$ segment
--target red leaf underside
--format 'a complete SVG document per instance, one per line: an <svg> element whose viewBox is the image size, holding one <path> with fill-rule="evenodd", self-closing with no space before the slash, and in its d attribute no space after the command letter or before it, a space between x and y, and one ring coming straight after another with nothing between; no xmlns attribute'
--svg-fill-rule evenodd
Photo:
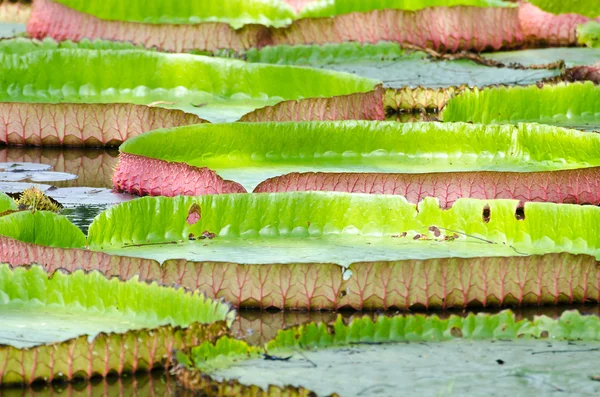
<svg viewBox="0 0 600 397"><path fill-rule="evenodd" d="M576 43L576 25L589 20L573 16L554 16L528 4L521 4L519 8L441 7L428 8L418 11L384 10L340 15L333 18L301 19L286 28L270 28L258 25L249 25L237 30L224 23L205 23L193 25L158 25L128 22L106 21L74 10L50 0L40 0L35 3L28 27L28 34L35 38L51 37L57 40L105 39L130 42L166 51L181 52L196 50L212 51L224 48L238 50L282 44L320 44L353 41L364 43L376 43L380 41L392 41L445 52L495 50L550 43L565 45Z"/></svg>
<svg viewBox="0 0 600 397"><path fill-rule="evenodd" d="M477 258L456 258L355 263L350 266L351 276L345 281L343 268L333 264L305 263L250 265L219 262L192 262L184 260L171 260L161 264L152 260L117 256L83 250L44 247L0 236L0 261L9 263L15 266L33 263L41 264L49 273L61 268L71 271L82 268L86 270L99 270L109 277L114 276L126 280L136 276L141 280L169 286L176 285L204 292L209 298L223 298L235 307L324 310L346 308L360 310L432 308L461 308L471 306L493 307L515 305L538 305L568 303L598 302L600 297L600 267L593 257L584 255L556 254L529 256Z"/></svg>
<svg viewBox="0 0 600 397"><path fill-rule="evenodd" d="M43 104L21 103L0 103L0 143L14 145L53 146L116 146L128 139L150 130L202 123L204 121L195 115L186 113L182 111L128 104Z"/></svg>
<svg viewBox="0 0 600 397"><path fill-rule="evenodd" d="M600 167L582 169L539 172L464 172L413 174L347 173L293 173L269 179L256 186L255 193L301 191L330 191L354 193L402 195L411 202L418 203L426 197L434 197L438 199L442 208L450 208L459 198L494 199L512 199L525 201L600 205Z"/></svg>

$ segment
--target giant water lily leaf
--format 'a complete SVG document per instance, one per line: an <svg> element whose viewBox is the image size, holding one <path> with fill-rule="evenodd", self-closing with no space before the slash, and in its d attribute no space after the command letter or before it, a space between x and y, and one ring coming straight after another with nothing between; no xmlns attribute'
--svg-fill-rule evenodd
<svg viewBox="0 0 600 397"><path fill-rule="evenodd" d="M105 51L60 49L55 51L37 51L19 55L1 55L0 59L4 72L0 87L0 97L2 101L30 103L118 103L151 104L193 112L207 119L236 119L256 108L274 104L283 100L342 95L371 91L375 85L374 81L350 75L286 66L262 65L249 65L241 61L180 54L176 55L143 51ZM103 73L118 64L122 70L118 73ZM62 70L66 73L56 74L51 70Z"/></svg>
<svg viewBox="0 0 600 397"><path fill-rule="evenodd" d="M33 212L29 211L21 211L0 217L0 235L14 238L21 241L33 243L46 246L50 246L66 248L81 248L86 246L86 238L84 234L64 216L58 215L52 212L40 211Z"/></svg>
<svg viewBox="0 0 600 397"><path fill-rule="evenodd" d="M560 0L528 0L528 2L548 12L555 14L578 14L586 16L590 18L595 18L600 17L600 11L597 2L593 0L581 0L569 2L565 2Z"/></svg>
<svg viewBox="0 0 600 397"><path fill-rule="evenodd" d="M0 107L3 127L0 131L0 142L16 144L86 146L109 146L118 144L131 137L153 129L201 123L205 118L215 121L233 121L259 108L267 108L258 112L276 120L289 119L333 118L384 119L382 92L374 90L376 82L365 78L328 71L321 71L287 66L249 65L241 61L181 54L177 55L139 50L123 50L107 51L64 48L44 51L33 51L30 44L24 43L23 52L19 51L20 43L8 44L9 52L0 54L0 62L6 72L0 80ZM115 68L116 64L126 68L130 73L104 73ZM54 74L52 70L64 70L65 74ZM276 110L268 107L275 104L280 105ZM31 124L31 118L39 121Z"/></svg>
<svg viewBox="0 0 600 397"><path fill-rule="evenodd" d="M178 24L159 24L124 21L107 21L90 14L80 12L51 0L38 0L28 27L28 34L35 38L51 37L76 41L83 37L127 41L143 45L148 48L156 47L162 50L180 52L193 50L212 51L223 49L239 50L278 44L320 44L351 41L377 43L382 40L405 42L421 47L433 47L438 50L450 51L510 48L523 44L524 37L520 26L518 9L512 5L499 2L504 7L432 7L415 11L403 10L400 1L397 6L370 13L363 12L339 15L333 18L301 18L288 27L277 28L255 24L236 29L225 23ZM443 27L445 23L456 23L465 21L452 37L448 36ZM367 9L378 9L377 3L366 4ZM113 7L110 13L114 10L118 13L121 7ZM147 14L156 10L148 9Z"/></svg>
<svg viewBox="0 0 600 397"><path fill-rule="evenodd" d="M382 80L387 87L398 88L406 86L443 87L466 85L480 87L497 84L512 84L525 85L556 76L561 72L557 69L519 69L508 67L497 67L481 65L469 60L432 60L423 52L412 52L402 49L398 43L380 43L376 44L345 43L341 44L329 44L322 46L309 45L293 46L279 46L248 50L244 55L249 62L292 65L302 65L358 74L362 76ZM542 63L532 59L531 63Z"/></svg>
<svg viewBox="0 0 600 397"><path fill-rule="evenodd" d="M526 203L522 216L517 215L518 200L458 200L451 209L442 210L435 200L426 200L417 207L400 196L345 194L313 192L246 195L224 195L168 198L160 197L139 199L113 207L99 215L90 227L88 241L91 250L163 260L178 258L193 260L234 262L252 264L277 263L334 263L345 265L360 261L380 261L452 257L511 256L527 254L559 252L598 254L598 224L600 208L542 203ZM460 234L460 238L447 241L439 230L447 230Z"/></svg>
<svg viewBox="0 0 600 397"><path fill-rule="evenodd" d="M396 9L414 11L429 7L444 7L463 6L486 7L513 7L516 5L497 0L398 0L370 0L358 2L352 2L341 0L318 0L310 3L305 6L300 13L300 17L305 18L311 18L332 17L338 15L356 12L367 12L375 10Z"/></svg>
<svg viewBox="0 0 600 397"><path fill-rule="evenodd" d="M101 19L108 20L151 23L156 24L196 24L204 22L224 22L237 29L247 24L261 24L267 26L285 26L290 24L295 15L292 9L284 2L277 0L233 0L223 4L208 0L195 1L182 4L174 0L164 1L155 0L145 1L131 1L126 6L118 1L111 0L100 3L93 3L83 0L55 0L60 3L81 12L93 15Z"/></svg>
<svg viewBox="0 0 600 397"><path fill-rule="evenodd" d="M64 0L59 3L51 0L38 0L28 30L29 35L36 38L50 37L78 41L81 37L128 41L150 48L156 47L162 50L181 52L196 50L211 51L224 49L241 50L272 45L324 44L349 42L374 43L384 40L393 41L446 52L497 50L518 48L527 45L573 45L577 43L576 30L578 25L588 21L587 17L553 16L528 3L515 4L496 0L454 0L450 2L434 0L380 0L356 2L329 0L319 1L309 4L299 18L289 26L278 28L256 24L248 25L236 30L226 23L175 24L156 24L156 19L140 23L140 13L155 16L170 7L171 3L163 3L163 10L147 7L132 15L136 22L125 16L121 6L110 7L103 4L94 6L80 0ZM194 5L172 12L187 17ZM77 3L80 10L86 9L92 13L80 12L64 5L66 1L72 4ZM453 34L448 34L446 26L455 26ZM268 19L262 23L276 24ZM238 14L241 7L231 10ZM116 19L107 21L101 17ZM221 7L225 13L230 9ZM294 13L280 3L289 12Z"/></svg>
<svg viewBox="0 0 600 397"><path fill-rule="evenodd" d="M359 310L430 308L464 308L472 305L488 307L526 305L551 305L600 301L600 275L597 270L598 264L593 256L565 254L550 254L530 256L516 255L521 252L513 249L506 257L448 258L353 263L346 269L336 264L304 261L326 259L314 257L290 257L283 249L275 250L274 255L266 255L274 246L272 238L269 246L253 247L258 242L251 240L243 248L247 254L243 255L231 250L229 257L220 256L218 262L207 260L194 261L169 260L161 264L153 260L112 255L101 252L45 247L0 236L0 260L16 266L36 262L50 271L61 269L99 270L109 277L116 276L124 280L140 276L140 280L169 286L175 284L205 293L209 298L221 298L237 307L321 310L348 308ZM459 237L437 235L433 227L434 250L443 241L461 242ZM400 234L390 238L408 240L397 247L410 251L411 237ZM165 249L179 257L181 249L174 249L172 244L156 251L166 257ZM263 256L264 261L259 267L252 263L254 254ZM363 246L357 242L357 248L370 248L368 243ZM424 237L420 236L421 244L416 246L428 250L422 243ZM453 250L447 249L441 255L451 255ZM461 245L446 245L449 249ZM344 245L343 250L353 249ZM346 260L341 254L337 259ZM379 249L374 255L382 255ZM295 253L299 248L292 246ZM244 261L236 264L233 260Z"/></svg>
<svg viewBox="0 0 600 397"><path fill-rule="evenodd" d="M579 43L594 48L600 47L600 23L593 21L579 26L577 31L578 35L578 39Z"/></svg>
<svg viewBox="0 0 600 397"><path fill-rule="evenodd" d="M18 54L23 55L35 51L51 51L60 49L83 50L143 50L143 47L134 45L132 43L103 40L95 40L83 39L77 42L69 41L58 41L48 38L43 40L39 40L23 37L17 37L0 41L0 53L5 54Z"/></svg>
<svg viewBox="0 0 600 397"><path fill-rule="evenodd" d="M600 129L600 120L597 110L597 104L600 100L600 88L590 82L583 83L565 84L523 87L499 87L483 89L464 90L459 95L449 100L440 117L446 122L462 121L488 124L493 123L505 123L534 122L590 130Z"/></svg>
<svg viewBox="0 0 600 397"><path fill-rule="evenodd" d="M3 325L0 335L2 344L21 348L62 341L81 335L87 335L92 339L101 332L112 332L121 333L131 330L157 327L167 325L186 327L197 321L205 324L228 319L228 306L206 299L200 295L193 295L179 290L140 283L135 280L123 282L116 278L109 281L97 271L89 274L78 272L69 275L58 272L50 276L40 267L10 269L6 264L0 267L2 283L1 291L3 299L0 311Z"/></svg>
<svg viewBox="0 0 600 397"><path fill-rule="evenodd" d="M292 172L317 172L420 173L466 171L543 171L572 169L599 166L600 136L580 132L533 124L514 126L426 123L404 124L385 122L346 122L287 123L241 123L191 126L170 130L157 130L127 141L121 148L121 159L113 179L117 189L133 193L171 196L181 194L196 195L251 190L265 179ZM410 195L410 189L404 191L399 184L391 183L399 194ZM411 184L420 187L426 196L436 194L420 186L427 183ZM372 188L374 192L393 193L391 190ZM202 142L202 145L190 146L190 142ZM533 179L546 180L541 174ZM436 178L452 177L447 173ZM501 197L514 198L515 194ZM495 178L489 174L485 179ZM491 182L497 187L500 182ZM589 202L584 199L576 202Z"/></svg>
<svg viewBox="0 0 600 397"><path fill-rule="evenodd" d="M269 46L258 49L251 49L240 53L247 61L273 64L294 65L303 65L315 67L329 67L334 68L339 64L343 65L360 62L421 60L427 58L427 53L413 49L404 49L401 44L392 42L380 42L375 44L348 43L319 45ZM473 58L482 62L490 60L509 66L520 65L527 67L534 65L552 65L562 61L569 67L590 64L597 61L600 50L580 47L573 48L563 47L559 48L548 48L493 52L481 54L481 58ZM459 85L457 79L461 76L454 76L455 80L450 85ZM441 59L457 57L437 54ZM460 65L460 62L446 62L451 65ZM497 72L504 71L504 69L490 68ZM464 61L475 69L477 65ZM217 55L226 55L226 53L217 53ZM382 68L381 72L386 72Z"/></svg>
<svg viewBox="0 0 600 397"><path fill-rule="evenodd" d="M189 293L181 289L167 288L131 280L124 282L117 278L109 279L97 272L87 273L80 271L70 274L59 272L50 275L38 266L12 269L7 265L0 265L0 316L3 326L0 332L0 380L3 384L18 383L30 383L41 378L51 381L61 377L70 380L78 376L107 375L111 370L120 373L142 369L152 369L169 356L169 349L174 346L185 346L192 336L187 334L187 327L193 326L198 333L194 339L202 340L220 327L203 327L199 325L220 322L231 322L232 316L227 305L206 299L203 295Z"/></svg>
<svg viewBox="0 0 600 397"><path fill-rule="evenodd" d="M0 192L0 214L5 212L8 211L12 211L17 210L17 208L16 204L13 199L4 193Z"/></svg>
<svg viewBox="0 0 600 397"><path fill-rule="evenodd" d="M579 354L596 351L600 335L600 322L596 316L583 316L576 312L566 312L557 321L544 316L529 320L517 320L511 312L505 312L495 315L482 314L442 319L436 316L426 317L421 315L356 319L347 326L340 320L331 324L310 324L282 331L261 350L225 337L214 343L205 343L177 355L181 365L177 372L178 380L186 387L195 391L212 388L227 396L227 390L234 390L240 395L252 395L260 389L266 395L277 395L276 390L298 388L312 390L321 397L335 393L344 396L364 389L387 394L402 387L439 392L462 390L482 395L489 392L489 388L501 378L504 390L512 390L515 394L542 392L548 383L565 390L593 392L600 390L596 382L589 379L587 372L594 373L595 369L590 360L578 359ZM436 378L420 378L419 373L428 371L433 365L436 369ZM554 355L552 365L548 365L546 353L560 350L562 359ZM480 372L484 370L486 375L474 382L472 374L475 369ZM325 366L329 376L323 378L322 371ZM427 342L427 354L423 353L423 342ZM530 378L537 381L527 382L521 380ZM567 341L579 341L568 345ZM573 366L574 360L581 364ZM447 362L453 363L450 369Z"/></svg>

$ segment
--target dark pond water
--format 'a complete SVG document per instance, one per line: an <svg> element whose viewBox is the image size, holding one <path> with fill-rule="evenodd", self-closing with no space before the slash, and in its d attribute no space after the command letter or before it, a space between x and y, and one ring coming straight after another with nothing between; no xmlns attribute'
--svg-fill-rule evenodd
<svg viewBox="0 0 600 397"><path fill-rule="evenodd" d="M118 162L118 152L117 148L105 149L52 148L35 148L5 147L0 149L0 191L9 192L18 192L30 187L35 186L64 205L63 214L79 227L86 232L89 225L95 216L112 205L129 200L135 197L124 194L117 194L112 191L112 173Z"/></svg>

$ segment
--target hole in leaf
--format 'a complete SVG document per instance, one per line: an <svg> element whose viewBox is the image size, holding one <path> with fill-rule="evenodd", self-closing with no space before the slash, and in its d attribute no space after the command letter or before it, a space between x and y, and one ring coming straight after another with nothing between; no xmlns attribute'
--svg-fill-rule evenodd
<svg viewBox="0 0 600 397"><path fill-rule="evenodd" d="M483 215L482 213L483 219L483 220L485 223L489 223L491 218L491 210L489 206L489 205L486 204L483 210Z"/></svg>
<svg viewBox="0 0 600 397"><path fill-rule="evenodd" d="M451 330L451 335L456 338L462 338L463 336L462 330L461 329L457 327L453 327Z"/></svg>
<svg viewBox="0 0 600 397"><path fill-rule="evenodd" d="M516 210L515 215L516 219L519 220L525 220L525 212L524 203L522 202L520 202Z"/></svg>
<svg viewBox="0 0 600 397"><path fill-rule="evenodd" d="M189 225L193 225L197 223L201 218L201 209L199 205L195 203L190 207L186 221Z"/></svg>

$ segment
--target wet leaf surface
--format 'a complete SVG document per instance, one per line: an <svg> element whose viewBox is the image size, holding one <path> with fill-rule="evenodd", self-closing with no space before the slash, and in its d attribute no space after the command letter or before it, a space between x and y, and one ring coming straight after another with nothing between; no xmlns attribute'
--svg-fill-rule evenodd
<svg viewBox="0 0 600 397"><path fill-rule="evenodd" d="M335 392L342 396L391 396L403 389L403 396L441 395L446 396L482 395L491 396L515 396L550 395L558 393L583 396L600 394L600 384L588 378L597 372L596 360L600 355L598 343L575 343L548 341L500 341L492 342L455 340L447 342L384 344L380 345L360 344L347 347L297 353L288 361L256 359L240 363L229 369L219 370L214 375L219 379L237 378L242 384L256 384L264 388L270 384L302 386L314 391L321 397Z"/></svg>

